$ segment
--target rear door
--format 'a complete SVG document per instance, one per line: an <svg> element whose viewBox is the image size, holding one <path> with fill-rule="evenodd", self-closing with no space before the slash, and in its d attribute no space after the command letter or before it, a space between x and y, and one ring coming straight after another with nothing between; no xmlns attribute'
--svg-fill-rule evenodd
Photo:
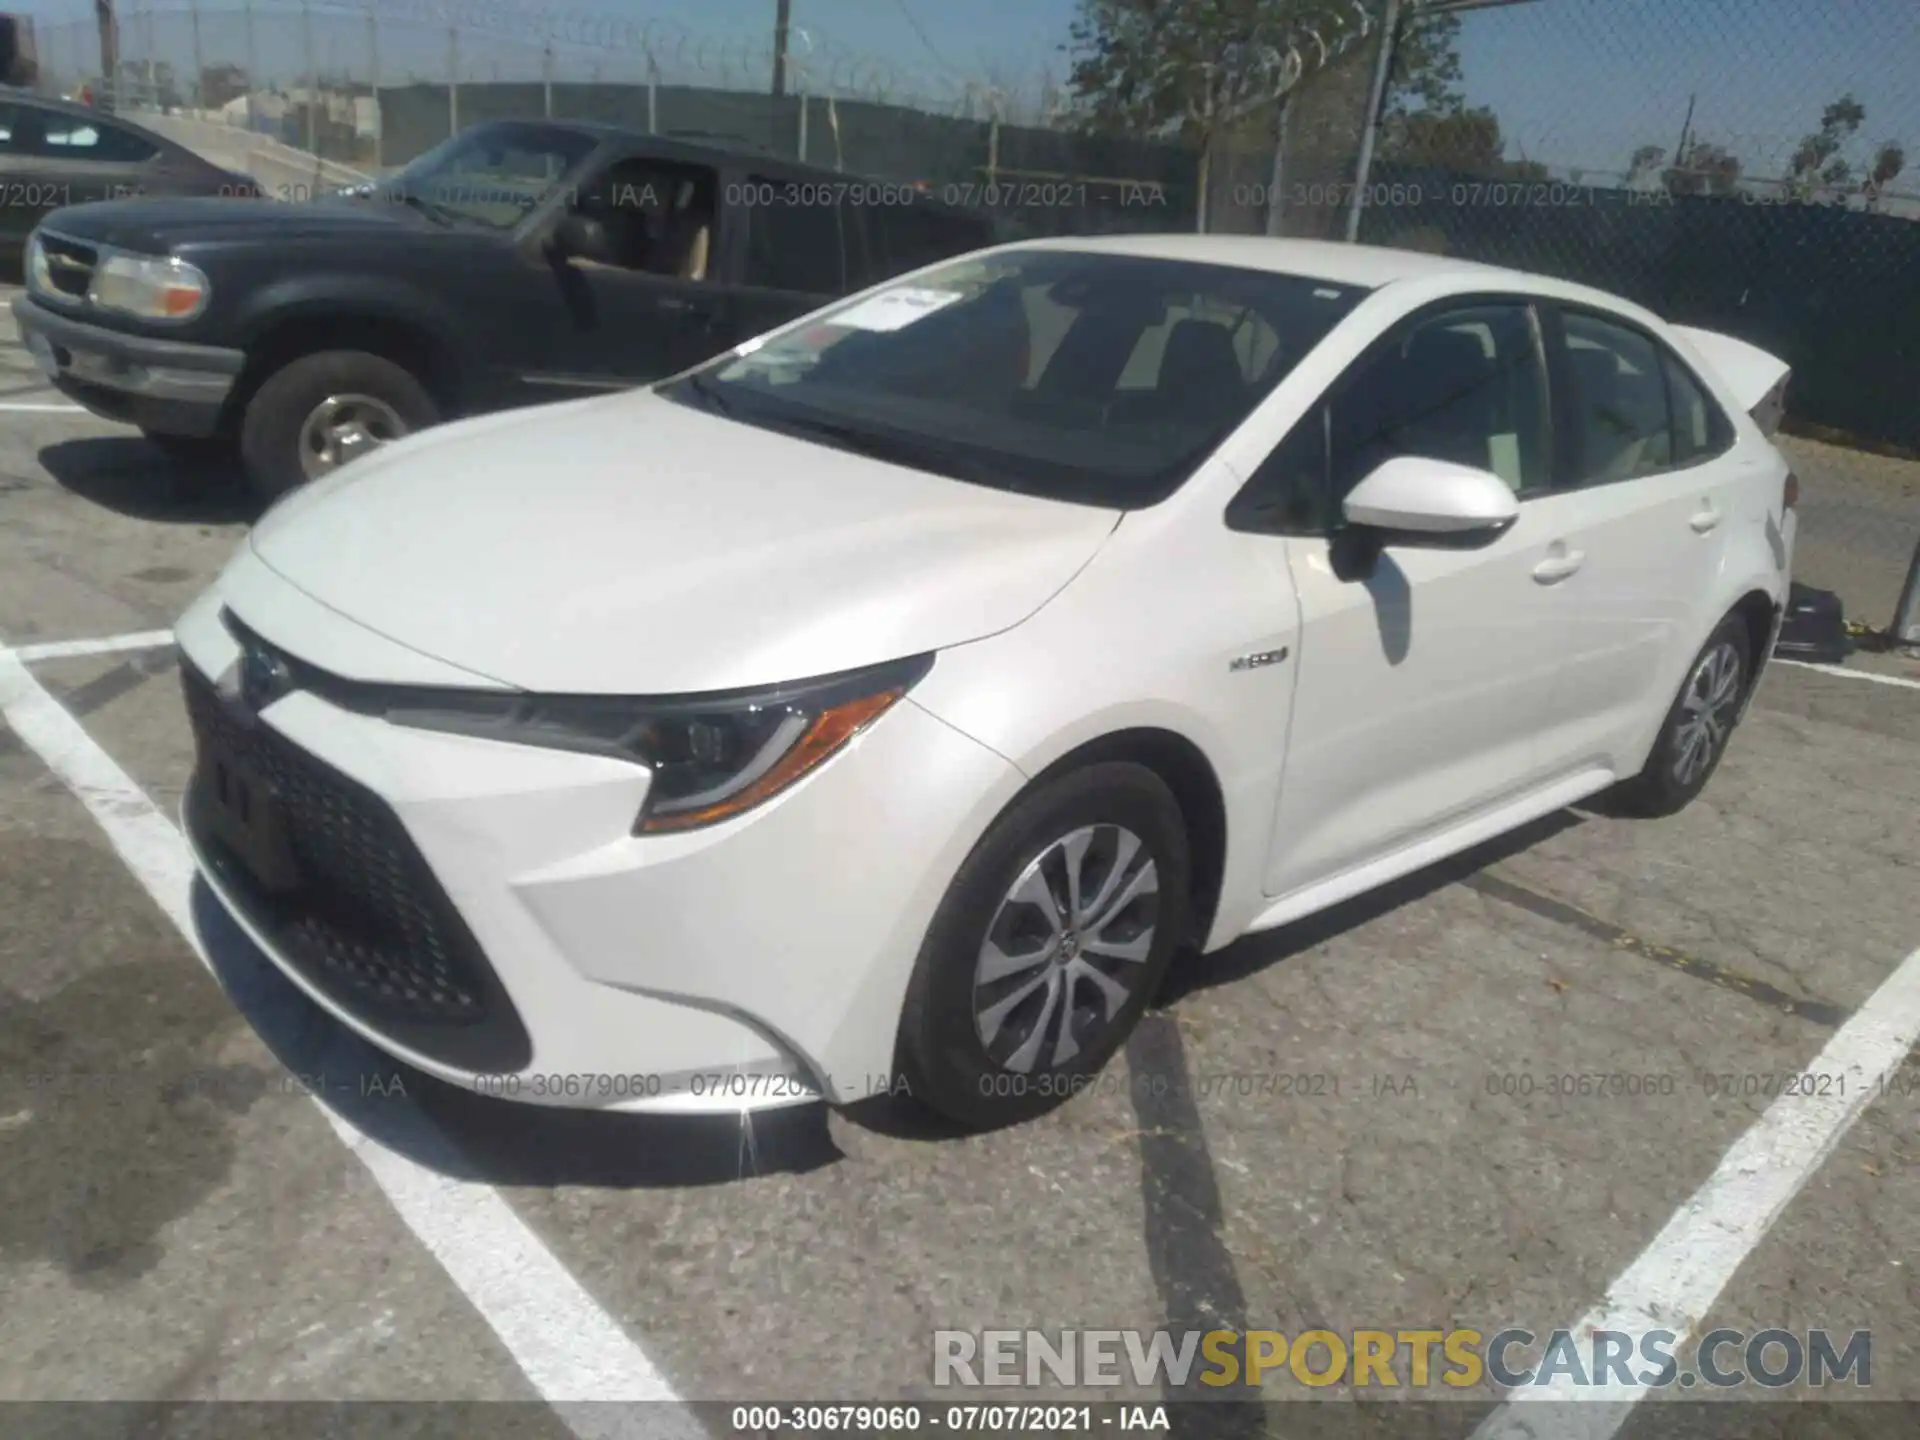
<svg viewBox="0 0 1920 1440"><path fill-rule="evenodd" d="M1554 591L1558 623L1567 639L1550 723L1541 740L1556 767L1573 770L1598 762L1622 771L1639 763L1633 752L1650 716L1666 711L1679 679L1674 672L1701 640L1725 549L1733 483L1733 427L1683 360L1664 341L1623 317L1564 305L1547 308L1546 335L1555 395L1557 494L1542 503L1565 533L1574 570Z"/></svg>

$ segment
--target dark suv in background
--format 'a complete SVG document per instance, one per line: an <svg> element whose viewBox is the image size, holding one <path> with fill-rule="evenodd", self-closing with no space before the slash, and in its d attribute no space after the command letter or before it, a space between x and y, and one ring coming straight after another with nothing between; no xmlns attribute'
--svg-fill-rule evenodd
<svg viewBox="0 0 1920 1440"><path fill-rule="evenodd" d="M203 456L237 450L252 485L273 497L387 441L447 418L633 386L678 372L841 295L999 238L988 216L934 204L909 186L808 167L742 149L566 122L503 120L467 129L384 180L297 205L265 200L148 200L59 209L36 229L26 258L28 292L12 306L24 340L57 386L97 414L133 423L172 452Z"/></svg>

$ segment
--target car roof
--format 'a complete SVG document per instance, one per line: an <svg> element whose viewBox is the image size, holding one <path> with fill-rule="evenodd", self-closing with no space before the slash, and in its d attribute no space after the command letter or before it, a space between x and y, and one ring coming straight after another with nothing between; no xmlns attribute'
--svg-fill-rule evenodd
<svg viewBox="0 0 1920 1440"><path fill-rule="evenodd" d="M1556 277L1446 255L1355 243L1264 236L1147 233L1020 240L1008 248L1039 248L1133 256L1252 269L1371 290L1406 281L1444 281L1461 291L1506 291L1605 310L1643 322L1662 318L1622 295Z"/></svg>
<svg viewBox="0 0 1920 1440"><path fill-rule="evenodd" d="M1149 233L1076 237L1054 237L1022 243L1042 248L1078 250L1256 269L1345 285L1375 289L1395 281L1457 275L1478 281L1530 279L1525 273L1449 256L1352 243L1259 236Z"/></svg>

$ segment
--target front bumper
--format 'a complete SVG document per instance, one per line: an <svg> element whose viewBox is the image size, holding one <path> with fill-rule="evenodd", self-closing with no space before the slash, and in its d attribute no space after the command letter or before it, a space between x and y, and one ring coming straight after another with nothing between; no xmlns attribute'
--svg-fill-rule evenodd
<svg viewBox="0 0 1920 1440"><path fill-rule="evenodd" d="M815 1100L846 1103L888 1087L900 1007L919 944L953 873L1020 779L1007 762L905 701L802 784L738 821L686 835L631 836L647 783L644 770L620 761L408 729L297 692L266 707L255 720L303 764L337 777L319 808L329 840L371 851L380 874L399 874L415 855L427 879L396 903L435 927L453 980L487 1003L489 1019L476 1027L397 1017L323 967L255 902L194 813L198 775L185 812L200 871L225 908L284 974L329 1012L383 1050L447 1082L488 1095L559 1105L650 1112L728 1112ZM217 615L222 604L290 654L344 653L347 630L366 637L369 671L391 672L400 661L375 637L307 600L246 552L176 627L187 669L223 684L239 662L239 646ZM390 814L399 842L375 827L367 801Z"/></svg>
<svg viewBox="0 0 1920 1440"><path fill-rule="evenodd" d="M227 401L246 361L243 351L123 333L60 314L23 293L10 306L21 337L50 380L61 391L96 414L160 433L202 437L218 432Z"/></svg>

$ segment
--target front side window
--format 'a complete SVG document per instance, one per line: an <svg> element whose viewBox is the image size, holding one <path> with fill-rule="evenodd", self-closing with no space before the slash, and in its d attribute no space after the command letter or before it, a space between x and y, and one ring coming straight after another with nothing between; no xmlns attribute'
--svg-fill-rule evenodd
<svg viewBox="0 0 1920 1440"><path fill-rule="evenodd" d="M1290 431L1229 512L1230 523L1294 533L1323 533L1338 527L1341 503L1355 486L1382 463L1400 457L1429 458L1489 471L1519 494L1537 493L1551 484L1551 441L1543 354L1532 310L1522 303L1497 303L1452 308L1417 318L1368 351Z"/></svg>
<svg viewBox="0 0 1920 1440"><path fill-rule="evenodd" d="M839 304L774 340L751 344L661 389L660 394L728 416L981 484L1121 510L1155 504L1172 492L1365 294L1363 290L1290 275L1145 257L1019 247L960 259L903 284Z"/></svg>

